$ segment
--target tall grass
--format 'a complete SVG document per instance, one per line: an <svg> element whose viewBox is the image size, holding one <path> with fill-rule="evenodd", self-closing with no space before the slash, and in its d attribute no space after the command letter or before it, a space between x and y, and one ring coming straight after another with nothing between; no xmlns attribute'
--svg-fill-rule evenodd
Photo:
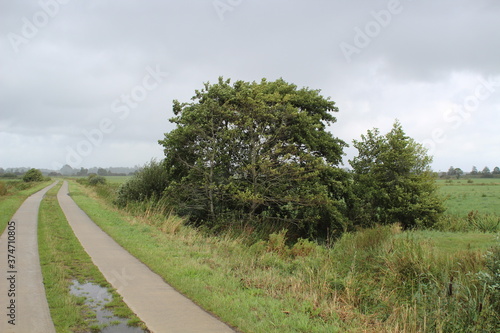
<svg viewBox="0 0 500 333"><path fill-rule="evenodd" d="M481 246L458 243L453 250L442 247L440 235L449 235L435 231L420 231L402 232L398 225L378 227L345 234L329 248L304 239L290 245L286 230L272 234L268 238L255 241L250 230L211 236L183 224L181 219L164 213L165 207L155 206L154 200L144 205L118 210L108 205L97 196L87 200L83 194L74 197L97 223L133 254L181 291L226 321L245 332L490 332L500 329L494 291L494 283L488 283L481 274L490 271Z"/></svg>
<svg viewBox="0 0 500 333"><path fill-rule="evenodd" d="M461 232L468 232L475 231L492 233L496 233L500 232L500 216L495 214L488 214L480 213L477 211L471 211L465 216L450 214L443 215L436 225L435 224L434 229L442 231Z"/></svg>

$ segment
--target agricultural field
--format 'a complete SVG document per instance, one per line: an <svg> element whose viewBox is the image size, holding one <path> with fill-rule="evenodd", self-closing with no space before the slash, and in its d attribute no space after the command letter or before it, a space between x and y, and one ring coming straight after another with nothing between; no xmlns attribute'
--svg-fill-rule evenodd
<svg viewBox="0 0 500 333"><path fill-rule="evenodd" d="M437 180L440 193L446 197L447 214L462 216L466 216L472 211L477 211L482 214L494 214L500 216L500 179L496 178L476 178L474 179L463 179Z"/></svg>
<svg viewBox="0 0 500 333"><path fill-rule="evenodd" d="M118 186L126 182L133 177L131 176L105 176L106 179L109 184L116 185Z"/></svg>

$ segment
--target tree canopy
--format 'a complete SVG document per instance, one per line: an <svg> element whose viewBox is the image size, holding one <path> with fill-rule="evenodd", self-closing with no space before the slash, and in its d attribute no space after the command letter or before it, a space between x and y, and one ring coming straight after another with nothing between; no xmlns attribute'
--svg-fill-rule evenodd
<svg viewBox="0 0 500 333"><path fill-rule="evenodd" d="M362 135L361 141L354 141L354 145L359 154L349 162L353 168L354 192L356 199L351 202L352 213L358 224L366 224L377 223L384 224L400 222L405 228L420 226L430 226L436 222L438 217L444 210L442 200L437 194L435 182L430 167L432 160L424 147L405 134L400 123L396 120L391 131L385 135L381 135L377 129L369 130L366 135Z"/></svg>
<svg viewBox="0 0 500 333"><path fill-rule="evenodd" d="M267 226L285 228L299 235L315 233L342 226L345 206L343 202L344 189L347 173L338 168L346 144L326 130L326 126L337 121L333 114L338 111L334 102L321 96L319 90L302 89L281 79L271 82L264 79L260 82L236 81L232 86L230 80L219 79L216 84L206 83L203 89L196 92L190 103L173 102L175 117L170 120L178 126L159 142L164 148L166 165L170 181L166 191L180 213L190 216L192 220L212 224L223 223L227 221L252 225L265 221Z"/></svg>
<svg viewBox="0 0 500 333"><path fill-rule="evenodd" d="M391 131L383 135L376 129L370 130L353 143L359 154L349 161L352 171L341 168L343 151L347 144L332 134L330 125L336 122L335 114L338 110L333 101L322 96L319 90L300 88L281 79L274 81L264 79L259 82L231 81L220 78L215 84L205 83L201 90L197 90L189 102L173 101L174 116L169 121L177 126L158 142L164 149L165 158L160 162L152 162L119 190L117 203L124 206L133 201L161 202L162 207L175 210L177 214L187 217L192 224L215 230L224 229L256 230L262 235L286 229L290 238L322 238L359 227L400 222L404 228L432 226L444 210L443 201L437 194L434 176L430 168L431 158L424 147L405 134L400 123L396 120ZM449 171L459 178L463 170L451 167Z"/></svg>

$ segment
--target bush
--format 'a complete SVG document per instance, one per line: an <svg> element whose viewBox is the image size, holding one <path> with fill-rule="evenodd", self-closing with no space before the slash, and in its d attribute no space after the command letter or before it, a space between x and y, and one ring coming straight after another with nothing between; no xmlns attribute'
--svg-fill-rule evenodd
<svg viewBox="0 0 500 333"><path fill-rule="evenodd" d="M168 185L167 178L167 170L162 162L153 161L147 164L133 176L134 177L121 186L118 191L118 197L116 201L116 205L123 207L132 202L143 202L151 199L155 200L161 198L165 189Z"/></svg>
<svg viewBox="0 0 500 333"><path fill-rule="evenodd" d="M94 186L98 185L98 184L102 185L106 184L106 179L102 176L97 175L93 174L88 177L88 184Z"/></svg>
<svg viewBox="0 0 500 333"><path fill-rule="evenodd" d="M40 170L32 168L33 169L28 170L23 177L23 181L26 182L39 182L44 180L44 178Z"/></svg>

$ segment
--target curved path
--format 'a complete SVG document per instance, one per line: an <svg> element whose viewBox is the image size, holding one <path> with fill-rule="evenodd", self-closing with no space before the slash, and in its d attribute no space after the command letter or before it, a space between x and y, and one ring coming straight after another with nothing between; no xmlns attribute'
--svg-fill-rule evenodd
<svg viewBox="0 0 500 333"><path fill-rule="evenodd" d="M1 274L0 285L0 333L56 333L51 317L45 293L39 260L37 235L38 211L41 200L48 190L54 186L57 182L32 195L26 199L16 212L0 238L0 270Z"/></svg>
<svg viewBox="0 0 500 333"><path fill-rule="evenodd" d="M176 291L159 276L125 250L103 231L82 211L68 194L68 184L66 180L58 193L58 200L63 211L76 236L94 263L122 297L127 304L146 325L150 331L155 333L166 332L218 333L235 332L230 328L206 312L191 301Z"/></svg>

